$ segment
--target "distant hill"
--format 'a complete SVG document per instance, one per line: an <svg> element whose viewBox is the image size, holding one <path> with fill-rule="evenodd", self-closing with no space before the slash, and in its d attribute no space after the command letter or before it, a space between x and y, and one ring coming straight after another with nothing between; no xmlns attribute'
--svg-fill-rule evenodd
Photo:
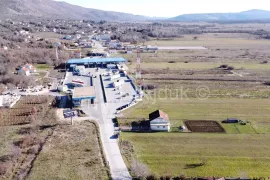
<svg viewBox="0 0 270 180"><path fill-rule="evenodd" d="M254 10L250 10L237 13L212 13L192 14L186 14L171 18L168 20L177 21L244 21L263 20L270 20L270 11L260 10L252 9Z"/></svg>
<svg viewBox="0 0 270 180"><path fill-rule="evenodd" d="M65 2L62 2L50 0L0 0L0 18L4 18L19 17L23 18L26 17L35 17L67 19L85 19L97 21L101 20L112 21L138 21L147 20L148 17L130 14L126 13L122 13L109 11L105 11L94 9L86 8L74 5L69 4Z"/></svg>

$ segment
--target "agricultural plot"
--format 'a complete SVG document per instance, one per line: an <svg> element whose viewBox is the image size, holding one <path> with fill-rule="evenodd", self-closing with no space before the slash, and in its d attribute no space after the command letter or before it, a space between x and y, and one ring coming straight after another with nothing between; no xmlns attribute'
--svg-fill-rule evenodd
<svg viewBox="0 0 270 180"><path fill-rule="evenodd" d="M196 120L192 121L188 120L190 121L185 121L185 124L188 129L193 132L205 132L216 133L214 132L221 133L225 133L225 131L219 123L215 121L207 121L201 120L203 121Z"/></svg>
<svg viewBox="0 0 270 180"><path fill-rule="evenodd" d="M171 40L155 40L145 44L160 46L205 46L207 50L162 50L157 53L141 53L141 61L142 77L146 88L144 101L133 107L119 114L118 121L120 126L128 126L133 122L147 118L148 114L158 109L162 110L169 115L172 129L177 131L180 126L184 125L186 120L193 119L186 126L197 133L149 133L145 134L121 133L122 140L127 142L132 147L130 151L125 149L124 154L128 154L128 163L134 158L148 165L152 173L159 175L177 175L182 174L189 177L202 176L206 177L213 176L238 177L244 175L250 177L254 176L265 177L269 175L268 151L266 146L270 140L270 113L269 88L268 84L270 71L270 54L268 50L270 46L270 42L265 40L259 40L251 35L237 34L200 34L195 41L193 35L186 35L182 38ZM135 75L136 69L136 54L129 54L124 56L129 60L130 73ZM246 125L236 124L220 124L222 120L233 117L245 121L250 121ZM208 97L201 100L197 90L201 86L209 88ZM203 119L215 121L221 125L211 124L199 124ZM227 133L199 133L206 131L222 131ZM223 65L230 68L222 68Z"/></svg>
<svg viewBox="0 0 270 180"><path fill-rule="evenodd" d="M146 99L142 102L130 109L125 110L123 113L119 114L118 121L120 125L126 126L134 121L138 121L148 117L149 112L152 112L158 109L160 109L167 113L169 116L172 127L178 127L183 125L184 121L188 119L197 120L205 119L210 120L214 120L219 122L230 117L234 117L246 121L250 121L250 123L245 126L240 125L235 128L235 126L230 124L222 124L227 133L240 133L248 133L248 129L253 135L254 131L253 128L257 130L259 134L260 133L266 133L270 132L269 115L270 117L270 101L267 99L252 99L244 98L246 99L234 98L210 98L206 100L200 100L192 98L188 99L182 98L184 99L163 98L165 99L152 98L154 99ZM245 127L247 129L242 131ZM237 127L239 130L238 132Z"/></svg>
<svg viewBox="0 0 270 180"><path fill-rule="evenodd" d="M47 116L54 111L51 106L52 103L54 99L54 97L46 96L24 96L19 100L13 108L9 109L0 109L0 126L20 125L24 124L28 124L38 119L42 119L42 121L46 121L43 117ZM48 117L47 120L49 120L50 121ZM54 121L53 119L50 120Z"/></svg>
<svg viewBox="0 0 270 180"><path fill-rule="evenodd" d="M170 175L175 176L184 175L188 177L244 177L263 177L267 178L270 173L270 163L269 159L270 153L270 138L269 134L261 135L236 134L208 133L136 133L121 133L121 139L124 144L130 144L130 148L123 151L125 156L128 161L128 166L132 159L134 158L147 165L153 174L160 176Z"/></svg>

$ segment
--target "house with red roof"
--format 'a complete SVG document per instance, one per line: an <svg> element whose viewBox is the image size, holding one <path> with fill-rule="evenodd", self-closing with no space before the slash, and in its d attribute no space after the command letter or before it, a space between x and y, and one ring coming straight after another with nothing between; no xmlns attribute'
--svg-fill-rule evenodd
<svg viewBox="0 0 270 180"><path fill-rule="evenodd" d="M149 114L150 125L150 129L153 131L164 131L169 132L170 130L170 123L168 114L167 114L160 110L156 110L158 111L155 111Z"/></svg>
<svg viewBox="0 0 270 180"><path fill-rule="evenodd" d="M36 68L31 64L26 64L22 67L28 68L26 69L29 69L30 73L36 73Z"/></svg>
<svg viewBox="0 0 270 180"><path fill-rule="evenodd" d="M20 68L19 67L18 74L29 76L31 73L35 73L36 72L36 68L31 64L25 64L25 65Z"/></svg>

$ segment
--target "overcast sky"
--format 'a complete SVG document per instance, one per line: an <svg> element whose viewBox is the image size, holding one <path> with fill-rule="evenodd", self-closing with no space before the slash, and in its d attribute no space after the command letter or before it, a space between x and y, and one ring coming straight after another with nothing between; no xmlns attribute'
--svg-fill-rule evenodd
<svg viewBox="0 0 270 180"><path fill-rule="evenodd" d="M225 12L238 12L253 9L257 9L270 10L270 0L131 0L133 1L127 0L60 0L73 4L79 5L85 7L106 10L136 14L141 15L163 17L172 17L177 16L181 14L194 13L202 13Z"/></svg>

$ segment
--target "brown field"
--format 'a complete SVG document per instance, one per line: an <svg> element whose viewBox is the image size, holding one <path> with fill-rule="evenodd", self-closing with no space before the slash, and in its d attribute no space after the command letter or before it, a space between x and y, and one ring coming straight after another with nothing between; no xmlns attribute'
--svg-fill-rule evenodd
<svg viewBox="0 0 270 180"><path fill-rule="evenodd" d="M96 125L93 122L87 121L70 126L59 126L55 129L53 134L43 148L36 160L29 176L27 179L32 180L62 179L69 180L80 180L93 179L104 180L109 179L108 168L104 163L104 159L102 151L98 137L99 136L99 132Z"/></svg>
<svg viewBox="0 0 270 180"><path fill-rule="evenodd" d="M31 169L32 165L46 141L52 134L54 129L54 125L57 123L57 119L56 115L55 110L52 105L53 103L54 97L42 96L23 96L17 103L13 108L8 109L4 108L0 110L1 114L0 125L0 171L0 179L23 179L27 176Z"/></svg>
<svg viewBox="0 0 270 180"><path fill-rule="evenodd" d="M18 101L14 107L9 109L7 108L0 109L0 126L8 126L12 125L29 124L33 120L34 116L45 121L44 117L48 116L48 115L54 111L52 107L49 105L53 102L54 98L55 97L47 96L24 96ZM46 117L46 120L50 121L50 119ZM37 112L32 112L35 111Z"/></svg>
<svg viewBox="0 0 270 180"><path fill-rule="evenodd" d="M221 125L217 122L215 121L195 120L188 120L190 121L185 121L185 124L188 129L193 132L209 132L213 133L218 132L218 133L222 132L224 133L225 131Z"/></svg>

